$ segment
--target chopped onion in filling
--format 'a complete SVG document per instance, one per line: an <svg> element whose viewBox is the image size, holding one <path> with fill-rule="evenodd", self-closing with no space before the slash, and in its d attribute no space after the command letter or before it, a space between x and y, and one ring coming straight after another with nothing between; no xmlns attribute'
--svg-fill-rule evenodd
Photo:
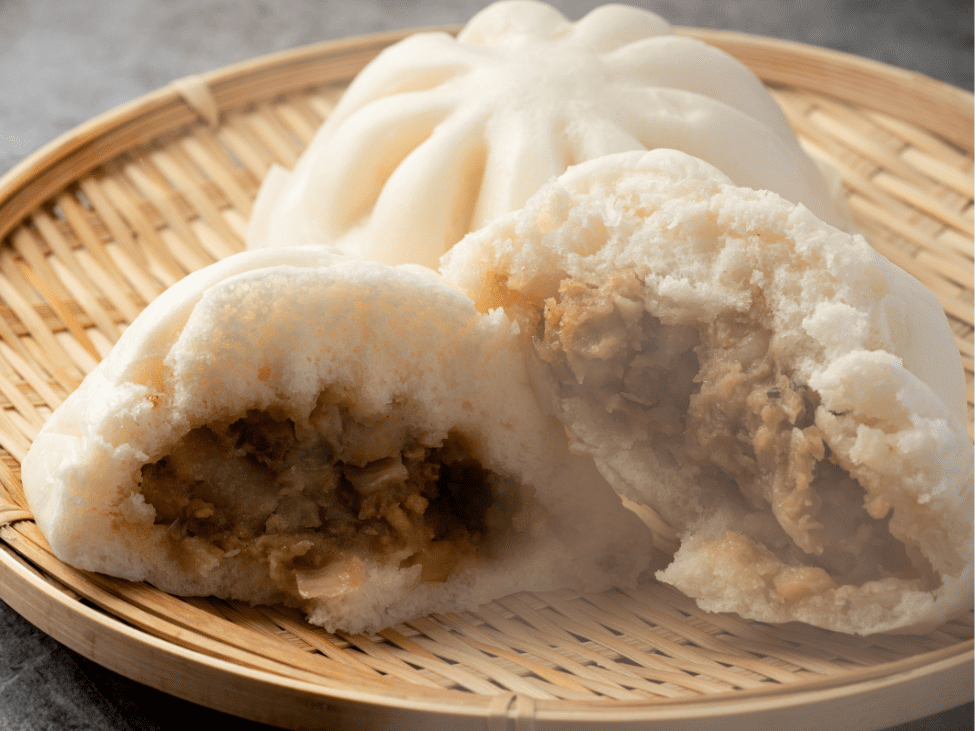
<svg viewBox="0 0 975 731"><path fill-rule="evenodd" d="M286 595L299 599L336 597L354 590L364 577L364 559L403 568L419 564L421 581L440 581L496 550L515 533L537 535L544 531L546 515L529 488L483 468L464 448L464 435L452 434L437 444L412 436L403 419L394 416L378 419L354 418L346 407L323 397L308 421L314 427L302 434L288 417L256 409L229 423L214 423L191 430L164 457L142 468L141 490L145 500L155 508L155 524L165 526L182 563L192 563L201 540L209 549L267 564L270 577Z"/></svg>
<svg viewBox="0 0 975 731"><path fill-rule="evenodd" d="M647 310L645 287L635 273L619 273L598 287L565 279L557 297L547 300L535 345L540 358L551 366L563 395L579 399L608 414L627 434L637 434L643 449L651 449L665 467L678 469L693 465L691 475L712 494L722 494L751 514L771 512L783 532L765 546L790 570L776 578L776 591L786 602L839 584L859 584L893 575L923 579L934 575L925 561L912 562L906 547L889 533L887 511L873 509L870 497L855 479L831 461L829 449L814 421L819 396L781 367L771 346L772 334L748 313L723 315L710 322L664 322Z"/></svg>

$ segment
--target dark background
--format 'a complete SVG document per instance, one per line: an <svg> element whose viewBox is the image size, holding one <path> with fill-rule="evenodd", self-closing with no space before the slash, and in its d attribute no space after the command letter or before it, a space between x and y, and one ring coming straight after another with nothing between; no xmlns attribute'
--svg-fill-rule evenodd
<svg viewBox="0 0 975 731"><path fill-rule="evenodd" d="M464 22L488 1L295 0L0 0L0 175L38 147L98 113L188 74L203 72L263 54L313 42L378 31ZM674 24L730 29L806 42L846 51L917 71L971 91L973 82L972 32L973 13L971 0L657 0L631 3L653 9ZM558 0L552 3L574 20L601 3L597 0Z"/></svg>

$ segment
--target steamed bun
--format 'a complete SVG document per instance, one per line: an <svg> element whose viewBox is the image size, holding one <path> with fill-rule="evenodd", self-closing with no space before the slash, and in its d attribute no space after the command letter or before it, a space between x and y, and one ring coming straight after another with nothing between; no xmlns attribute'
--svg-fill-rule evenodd
<svg viewBox="0 0 975 731"><path fill-rule="evenodd" d="M679 149L713 163L740 185L774 191L789 200L803 203L823 219L840 226L845 219L828 193L819 171L801 149L781 110L757 78L734 58L701 42L674 35L666 21L649 11L621 5L603 5L573 24L546 3L520 0L493 4L476 15L456 37L437 32L416 34L385 50L357 76L291 173L272 168L259 192L248 234L248 248L314 243L331 245L350 255L392 264L413 262L435 267L440 256L464 235L502 214L518 208L544 183L573 164L615 152L663 147Z"/></svg>
<svg viewBox="0 0 975 731"><path fill-rule="evenodd" d="M501 305L521 323L527 349L534 353L537 382L574 440L621 494L656 511L676 533L681 546L658 578L679 588L705 608L775 623L797 620L844 632L927 631L972 606L973 518L973 446L965 430L966 393L959 353L939 302L921 284L872 250L862 238L839 231L774 193L739 187L711 165L674 150L617 154L578 165L539 191L525 207L468 236L443 257L442 273L470 294L484 312Z"/></svg>
<svg viewBox="0 0 975 731"><path fill-rule="evenodd" d="M310 247L241 253L191 275L163 294L134 321L109 355L51 417L23 462L24 490L38 525L59 558L80 568L150 582L167 592L297 606L317 625L349 631L374 630L424 613L464 609L513 591L573 586L585 591L631 582L647 562L629 546L646 540L644 527L619 504L592 464L568 452L562 425L542 412L531 389L513 324L501 311L481 316L468 298L428 270L347 261Z"/></svg>

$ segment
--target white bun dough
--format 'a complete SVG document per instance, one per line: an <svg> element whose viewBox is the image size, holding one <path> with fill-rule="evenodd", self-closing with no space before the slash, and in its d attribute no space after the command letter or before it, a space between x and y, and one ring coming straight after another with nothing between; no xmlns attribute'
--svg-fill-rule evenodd
<svg viewBox="0 0 975 731"><path fill-rule="evenodd" d="M943 311L930 291L871 249L862 237L840 232L776 194L739 187L715 168L675 150L618 154L579 165L540 190L525 207L466 237L443 258L443 275L472 295L481 310L502 306L521 322L536 358L540 385L582 451L588 451L618 492L653 509L673 528L681 544L671 564L656 576L694 597L703 608L774 622L801 621L848 633L925 632L972 606L973 448L965 428L966 393L960 356Z"/></svg>
<svg viewBox="0 0 975 731"><path fill-rule="evenodd" d="M23 463L23 487L37 523L59 558L81 568L149 582L169 592L299 606L313 623L352 632L377 629L431 611L456 611L514 591L569 586L595 590L632 582L647 562L629 546L646 540L645 527L623 508L589 461L569 454L562 425L542 412L532 391L513 323L501 311L481 316L468 298L427 269L344 261L316 247L245 252L194 273L163 294L127 329L115 348L48 420Z"/></svg>
<svg viewBox="0 0 975 731"><path fill-rule="evenodd" d="M291 172L272 168L259 192L248 233L248 248L312 243L331 245L350 255L392 264L414 262L434 268L440 256L465 234L520 206L544 183L574 164L615 152L663 147L680 149L715 164L741 186L773 190L789 200L800 201L833 225L846 225L845 214L830 195L818 169L802 151L784 115L755 75L728 54L694 39L674 35L666 21L649 11L621 5L603 5L573 24L547 4L520 0L493 4L476 15L457 37L435 32L416 34L385 50L357 76Z"/></svg>

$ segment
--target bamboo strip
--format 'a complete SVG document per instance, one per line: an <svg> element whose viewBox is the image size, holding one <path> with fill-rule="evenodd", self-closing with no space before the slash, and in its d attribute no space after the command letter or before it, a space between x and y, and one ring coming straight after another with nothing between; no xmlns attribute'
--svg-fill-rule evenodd
<svg viewBox="0 0 975 731"><path fill-rule="evenodd" d="M352 635L344 633L337 633L355 647L376 658L392 662L404 670L409 670L411 665L425 668L443 677L451 684L475 693L494 695L500 690L487 681L473 674L468 668L449 664L428 653L417 655L399 652L396 647L389 647L372 642L369 638L363 635Z"/></svg>
<svg viewBox="0 0 975 731"><path fill-rule="evenodd" d="M139 197L128 183L123 174L119 173L102 179L103 189L121 215L132 227L141 243L141 249L150 251L151 257L160 262L166 273L161 280L168 286L189 272L182 268L169 251L154 225L150 223L139 204Z"/></svg>
<svg viewBox="0 0 975 731"><path fill-rule="evenodd" d="M418 618L407 623L421 630L425 634L431 631L436 637L428 638L421 635L413 639L413 643L426 651L421 657L436 657L459 664L468 669L479 670L481 674L499 686L508 690L533 695L533 688L525 683L522 677L498 664L492 662L481 652L476 652L473 647L458 643L437 641L433 624L428 618ZM546 690L542 697L548 699L556 697ZM442 633L441 640L445 636L450 637L449 633Z"/></svg>
<svg viewBox="0 0 975 731"><path fill-rule="evenodd" d="M304 149L311 140L322 121L311 121L308 115L303 113L301 106L292 103L273 107L271 111L275 113L280 122L290 133L298 138L300 142L300 148Z"/></svg>
<svg viewBox="0 0 975 731"><path fill-rule="evenodd" d="M133 234L111 202L101 186L100 182L93 176L80 181L80 188L87 197L104 224L117 242L133 261L143 267L147 266L148 262L144 253L138 246Z"/></svg>
<svg viewBox="0 0 975 731"><path fill-rule="evenodd" d="M29 420L15 410L8 410L4 409L8 419L10 420L20 435L24 437L28 445L33 443L36 438L39 428L33 426Z"/></svg>
<svg viewBox="0 0 975 731"><path fill-rule="evenodd" d="M100 360L101 356L89 338L85 330L72 314L67 305L54 291L45 280L35 275L32 269L21 263L17 262L22 273L29 283L35 287L50 304L74 337L93 357ZM108 325L112 327L114 333L114 323L108 321Z"/></svg>
<svg viewBox="0 0 975 731"><path fill-rule="evenodd" d="M959 257L954 256L951 252L944 250L936 254L926 251L919 252L915 259L919 265L924 266L946 279L955 282L970 292L975 286L975 271L972 266L972 262L963 260Z"/></svg>
<svg viewBox="0 0 975 731"><path fill-rule="evenodd" d="M585 694L592 691L620 700L633 697L625 688L638 686L646 688L642 683L635 683L632 675L628 677L593 671L569 659L563 654L551 651L536 643L529 644L505 641L495 632L493 637L485 634L486 643L473 639L468 636L466 640L471 647L502 659L506 659L515 667L524 668L552 683L554 687L549 691L561 697L575 697L579 693ZM580 678L578 682L572 681L562 672L554 672L546 665L536 662L526 655L532 654L549 660L552 667L572 667ZM520 645L519 652L508 651L504 645ZM659 695L655 688L650 697ZM460 628L469 632L469 627ZM571 695L565 696L568 690ZM592 684L585 681L592 680Z"/></svg>
<svg viewBox="0 0 975 731"><path fill-rule="evenodd" d="M0 409L0 447L10 452L19 463L26 456L31 444L31 439L21 431L12 420L6 409Z"/></svg>
<svg viewBox="0 0 975 731"><path fill-rule="evenodd" d="M49 385L43 375L29 365L32 356L25 350L21 351L11 347L5 336L0 344L0 352L6 362L12 365L15 370L29 385L35 391L45 404L53 410L63 401L63 397L55 392L53 388ZM17 344L23 347L19 339L15 337Z"/></svg>
<svg viewBox="0 0 975 731"><path fill-rule="evenodd" d="M903 145L888 146L864 135L863 124L858 125L862 129L852 129L848 120L838 119L840 111L848 112L850 108L832 103L832 114L825 113L820 107L828 103L820 100L817 108L805 117L826 134L834 138L844 147L855 150L857 154L876 164L882 170L886 170L916 185L922 185L929 181L921 175L910 165L903 160L900 154L903 150ZM862 117L851 114L854 122L862 121Z"/></svg>
<svg viewBox="0 0 975 731"><path fill-rule="evenodd" d="M627 687L642 688L670 696L678 696L691 692L701 692L706 688L714 689L720 687L706 681L697 682L689 680L690 676L684 676L673 672L666 663L620 640L608 633L591 627L585 627L584 632L578 635L585 638L580 646L578 639L566 645L556 640L556 645L564 649L571 645L573 652L581 653L610 672L628 677L626 681ZM574 634L584 627L580 624L560 617L559 622L564 621ZM650 680L656 682L664 682L664 687L657 687L639 681ZM624 658L622 664L617 661ZM585 654L582 648L587 648Z"/></svg>
<svg viewBox="0 0 975 731"><path fill-rule="evenodd" d="M946 229L938 235L937 239L939 243L944 245L955 253L970 260L973 259L973 250L971 246L971 242L966 240L960 233L951 229Z"/></svg>
<svg viewBox="0 0 975 731"><path fill-rule="evenodd" d="M617 664L609 658L557 628L559 636L548 635L530 625L524 626L517 622L513 622L492 610L488 604L471 613L487 622L489 626L506 637L512 637L516 640L533 644L540 643L555 648L570 661L587 665L591 672L595 672L594 667L607 671L615 677L625 679L620 681L631 683L639 678L630 664ZM563 639L562 634L566 635L567 639Z"/></svg>
<svg viewBox="0 0 975 731"><path fill-rule="evenodd" d="M4 374L0 374L0 392L8 399L10 404L16 412L22 415L36 429L40 429L43 425L45 420L24 393L24 391Z"/></svg>
<svg viewBox="0 0 975 731"><path fill-rule="evenodd" d="M950 229L935 237L919 229L915 226L900 218L890 216L889 210L862 196L855 195L847 199L851 209L860 219L867 219L873 224L881 227L889 232L905 239L919 249L929 252L937 252L932 256L939 256L943 257L947 255L943 247L938 247L937 243L943 240ZM884 216L885 210L889 212ZM915 268L912 264L911 269Z"/></svg>
<svg viewBox="0 0 975 731"><path fill-rule="evenodd" d="M243 121L251 131L255 138L259 140L272 154L274 161L288 168L293 168L303 147L300 141L286 130L277 119L268 105L262 104L258 106L256 114L248 115Z"/></svg>
<svg viewBox="0 0 975 731"><path fill-rule="evenodd" d="M197 238L192 228L180 209L184 207L176 202L176 192L168 188L165 181L151 163L150 158L144 157L140 159L131 161L124 166L124 174L158 213L178 239L183 247L191 253L196 262L208 261L209 255ZM191 271L202 267L199 263L191 265Z"/></svg>
<svg viewBox="0 0 975 731"><path fill-rule="evenodd" d="M622 633L629 641L620 640L614 633L593 629L600 625L593 623L575 607L567 602L551 597L551 602L560 615L559 623L574 634L612 650L636 664L638 674L643 668L650 674L643 677L667 679L674 684L701 692L722 692L726 689L722 684L703 679L715 673L720 677L725 675L716 669L718 664L684 663L681 669L695 674L693 682L677 674L666 657L638 648L632 644L633 634Z"/></svg>
<svg viewBox="0 0 975 731"><path fill-rule="evenodd" d="M374 669L360 660L356 655L344 651L328 638L324 632L314 629L301 618L287 615L277 607L260 607L257 609L280 627L298 637L326 657L350 666L368 674L375 673ZM430 684L433 688L436 684Z"/></svg>
<svg viewBox="0 0 975 731"><path fill-rule="evenodd" d="M237 177L235 167L226 150L218 143L211 130L199 129L191 136L184 138L181 142L184 151L220 188L223 193L244 216L250 217L253 193L248 193Z"/></svg>
<svg viewBox="0 0 975 731"><path fill-rule="evenodd" d="M93 272L94 268L84 265L85 258L83 253L78 256L79 267L76 271L69 268L56 258L52 258L50 264L60 280L68 290L73 300L91 323L112 343L116 342L121 333L114 318L102 306L95 292L85 286L79 278L79 274L91 279L86 273ZM102 357L96 352L92 352L98 358ZM53 308L55 303L51 302Z"/></svg>
<svg viewBox="0 0 975 731"><path fill-rule="evenodd" d="M246 166L257 181L261 181L275 159L273 155L252 132L242 115L236 114L230 114L218 132L218 136Z"/></svg>
<svg viewBox="0 0 975 731"><path fill-rule="evenodd" d="M223 214L225 219L234 229L237 233L238 240L242 242L246 240L246 234L248 226L248 220L242 217L239 212L234 209L224 209Z"/></svg>
<svg viewBox="0 0 975 731"><path fill-rule="evenodd" d="M72 361L84 375L88 375L96 367L101 357L95 357L65 330L60 330L53 333L54 337L68 354ZM111 347L105 349L104 353L107 354Z"/></svg>
<svg viewBox="0 0 975 731"><path fill-rule="evenodd" d="M180 265L188 271L195 271L211 264L214 260L210 254L204 250L197 240L197 245L191 245L176 232L169 228L160 231L160 236L166 243L167 250Z"/></svg>
<svg viewBox="0 0 975 731"><path fill-rule="evenodd" d="M224 239L230 242L239 242L242 248L243 242L225 220L215 205L188 173L184 164L172 154L167 154L162 151L154 151L150 156L153 162L169 177L175 182L175 187L182 191L184 195L188 195L193 208L199 212L204 220Z"/></svg>
<svg viewBox="0 0 975 731"><path fill-rule="evenodd" d="M234 228L229 220L215 209L211 214L220 219L220 228L233 232L233 236L224 236L219 234L210 226L208 221L202 220L195 221L191 224L201 244L213 262L244 250L244 244L243 235Z"/></svg>
<svg viewBox="0 0 975 731"><path fill-rule="evenodd" d="M78 271L81 267L76 258L74 248L62 234L50 216L46 211L38 211L33 218L34 225L44 243L52 250L53 254L72 271ZM79 274L86 287L91 290L98 291L93 282L86 279L83 274Z"/></svg>
<svg viewBox="0 0 975 731"><path fill-rule="evenodd" d="M537 611L524 600L530 596L522 593L496 599L495 602L512 612L520 619L539 631L562 641L571 643L575 641L571 634L557 622L553 622Z"/></svg>
<svg viewBox="0 0 975 731"><path fill-rule="evenodd" d="M335 91L330 98L312 95L307 98L307 102L309 106L320 118L323 122L330 115L334 108L338 98L339 94Z"/></svg>
<svg viewBox="0 0 975 731"><path fill-rule="evenodd" d="M566 672L552 671L556 667L565 667L571 662L559 655L537 645L532 645L530 650L515 647L521 652L513 652L505 647L506 643L499 642L497 638L485 633L478 633L482 639L470 636L477 631L465 623L456 629L465 636L465 640L472 647L482 652L506 659L514 664L519 665L561 689L580 692L585 695L591 695L591 691ZM427 652L421 647L395 632L383 635L405 649L415 652ZM548 666L531 658L532 653L547 661ZM570 663L575 667L585 672L583 667L577 663Z"/></svg>
<svg viewBox="0 0 975 731"><path fill-rule="evenodd" d="M732 672L727 672L720 661L712 658L702 652L701 648L674 642L659 634L644 630L632 621L637 619L636 615L627 612L604 595L596 595L586 598L592 603L600 607L605 614L614 614L624 622L605 624L603 617L594 617L595 620L616 631L622 631L626 636L638 639L655 650L687 664L682 666L689 670L692 665L701 668L700 673L742 687L752 687L763 683L760 681L746 682L742 677L734 677ZM780 673L766 665L752 662L740 654L724 653L715 653L726 661L731 660L731 665L741 667L748 665L751 671L768 679L776 679L782 682L793 682L793 677Z"/></svg>
<svg viewBox="0 0 975 731"><path fill-rule="evenodd" d="M150 272L151 265L148 257L146 257L146 266L141 266L135 263L124 249L117 245L109 245L107 249L116 266L134 289L136 308L144 309L146 305L165 290Z"/></svg>
<svg viewBox="0 0 975 731"><path fill-rule="evenodd" d="M31 338L26 342L36 344L46 356L45 360L50 364L50 371L66 388L73 390L79 385L83 375L72 362L67 353L57 341L50 330L32 307L11 284L7 278L0 273L0 295L27 328Z"/></svg>
<svg viewBox="0 0 975 731"><path fill-rule="evenodd" d="M525 655L537 657L546 662L552 667L562 669L558 686L573 689L569 682L583 686L586 690L598 692L603 695L608 695L613 687L619 688L633 681L634 675L601 673L599 669L587 664L573 658L559 646L545 641L540 637L533 639L522 639L509 634L504 634L490 627L475 628L474 626L455 617L441 615L440 620L451 623L451 629L463 635L476 646L487 652L489 648L510 648ZM599 691L586 680L594 681L599 687Z"/></svg>
<svg viewBox="0 0 975 731"><path fill-rule="evenodd" d="M100 268L104 270L108 278L117 281L121 279L121 275L115 267L111 259L108 255L100 238L95 232L88 221L86 213L75 196L68 194L63 194L57 197L57 205L63 213L66 221L73 232L75 237ZM112 292L104 292L105 295L111 297Z"/></svg>
<svg viewBox="0 0 975 731"><path fill-rule="evenodd" d="M13 250L20 254L39 280L43 280L57 298L63 302L71 299L71 297L51 268L48 262L47 257L37 239L29 228L22 226L15 230L11 237L13 245ZM8 253L12 250L6 249L4 252Z"/></svg>
<svg viewBox="0 0 975 731"><path fill-rule="evenodd" d="M553 609L583 624L601 626L632 639L638 640L650 650L675 659L683 659L692 663L699 663L700 659L691 647L644 629L635 617L629 615L605 597L595 596L587 597L585 601L570 602L560 599L557 595L546 594ZM720 670L718 663L704 663L705 667Z"/></svg>
<svg viewBox="0 0 975 731"><path fill-rule="evenodd" d="M879 189L904 201L970 237L975 236L975 227L971 219L946 206L943 202L923 191L917 189L900 179L883 170L875 176L872 181Z"/></svg>
<svg viewBox="0 0 975 731"><path fill-rule="evenodd" d="M946 161L948 165L972 173L972 146L970 142L954 145L930 132L922 125L913 124L876 109L861 110L864 115L876 124L908 142L911 146L928 154L937 159Z"/></svg>
<svg viewBox="0 0 975 731"><path fill-rule="evenodd" d="M33 307L42 321L53 331L63 328L65 324L59 320L53 307L45 301L42 294L28 280L19 264L18 259L11 249L5 247L0 253L0 272L29 306ZM53 313L53 321L50 317Z"/></svg>
<svg viewBox="0 0 975 731"><path fill-rule="evenodd" d="M34 362L68 393L77 389L81 382L74 373L78 370L65 351L63 361L53 360L47 351L33 337L24 337L21 341L28 353L28 363ZM49 338L54 345L58 345L52 334ZM72 367L67 369L66 364Z"/></svg>
<svg viewBox="0 0 975 731"><path fill-rule="evenodd" d="M244 167L244 173L253 180L255 189L259 186L259 182L270 165L270 160L255 150L251 143L241 134L234 129L225 124L217 132L221 144L235 160L239 160Z"/></svg>
<svg viewBox="0 0 975 731"><path fill-rule="evenodd" d="M464 687L449 677L442 675L429 667L416 667L394 656L368 652L359 654L360 659L366 666L385 677L389 677L422 687L429 688L456 689L464 690ZM437 660L431 668L443 667Z"/></svg>
<svg viewBox="0 0 975 731"><path fill-rule="evenodd" d="M959 194L970 200L975 197L975 187L973 183L972 170L969 164L965 170L954 167L922 150L908 147L901 154L901 158L912 167L922 172L931 179L952 187Z"/></svg>

